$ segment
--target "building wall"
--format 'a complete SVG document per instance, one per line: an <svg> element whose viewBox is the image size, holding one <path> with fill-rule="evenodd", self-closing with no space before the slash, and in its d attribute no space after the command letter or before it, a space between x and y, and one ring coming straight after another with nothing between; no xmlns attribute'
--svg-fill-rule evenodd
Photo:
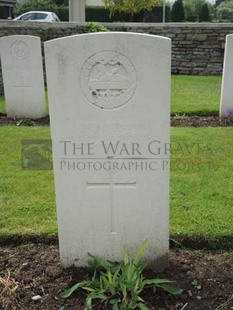
<svg viewBox="0 0 233 310"><path fill-rule="evenodd" d="M13 14L13 9L16 4L16 0L0 0L0 19L3 19L12 18Z"/></svg>
<svg viewBox="0 0 233 310"><path fill-rule="evenodd" d="M113 31L131 32L152 34L171 38L172 42L172 74L178 74L201 75L222 75L225 40L226 34L233 34L233 24L230 23L226 24L203 24L193 23L186 24L184 23L150 24L125 23L125 24L116 23L102 24ZM22 34L39 36L43 42L44 41L60 37L77 34L85 32L85 24L80 25L76 23L35 23L8 21L0 21L0 37L8 35ZM3 93L3 89L2 76L0 71L0 93Z"/></svg>

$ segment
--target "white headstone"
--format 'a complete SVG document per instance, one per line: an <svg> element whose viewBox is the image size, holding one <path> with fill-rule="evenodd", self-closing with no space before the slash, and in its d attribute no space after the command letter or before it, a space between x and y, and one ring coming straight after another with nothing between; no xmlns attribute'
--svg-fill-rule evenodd
<svg viewBox="0 0 233 310"><path fill-rule="evenodd" d="M221 92L220 111L220 117L230 116L233 117L233 89L232 85L233 77L233 34L231 35L227 35L226 38L225 50L224 61L223 71L222 86Z"/></svg>
<svg viewBox="0 0 233 310"><path fill-rule="evenodd" d="M46 115L45 97L44 88L44 81L42 65L41 46L40 38L26 35L16 35L12 36L8 36L0 38L0 52L2 68L4 89L6 108L7 117L40 118Z"/></svg>
<svg viewBox="0 0 233 310"><path fill-rule="evenodd" d="M158 269L166 266L169 243L169 155L167 150L170 132L170 62L171 46L170 39L154 36L129 33L100 33L80 35L53 40L45 43L45 51L53 147L60 253L63 266L86 266L88 259L88 252L113 261L121 260L124 249L133 255L144 240L148 238L148 247L144 255L150 264L157 264Z"/></svg>

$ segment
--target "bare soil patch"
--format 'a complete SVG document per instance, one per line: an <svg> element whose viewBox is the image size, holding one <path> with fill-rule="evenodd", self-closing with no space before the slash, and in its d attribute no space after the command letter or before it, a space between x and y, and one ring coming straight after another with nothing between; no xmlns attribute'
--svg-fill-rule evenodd
<svg viewBox="0 0 233 310"><path fill-rule="evenodd" d="M184 115L184 116L180 115L182 116L171 116L171 126L177 127L175 126L184 127L188 126L191 127L232 127L233 125L233 117L228 117L221 119L217 116L188 116ZM49 125L50 121L49 120L49 116L46 116L42 118L36 119L25 119L11 118L7 117L5 113L0 113L0 126L8 125L25 126L38 126Z"/></svg>
<svg viewBox="0 0 233 310"><path fill-rule="evenodd" d="M5 113L0 113L0 126L8 125L25 126L32 126L45 125L49 125L49 116L47 116L37 119L29 119L13 118L7 117Z"/></svg>
<svg viewBox="0 0 233 310"><path fill-rule="evenodd" d="M233 125L233 118L231 117L226 117L221 119L217 116L183 116L178 117L176 116L172 116L171 119L171 126L188 127L232 127Z"/></svg>
<svg viewBox="0 0 233 310"><path fill-rule="evenodd" d="M59 297L59 293L74 284L87 278L91 275L87 269L75 268L63 269L60 264L58 249L57 245L36 244L31 243L17 246L9 245L0 247L0 279L9 279L18 285L17 294L17 299L14 295L9 301L9 295L7 299L0 298L0 309L37 309L82 310L86 309L85 300L85 293L81 292L77 292L68 299L64 300ZM176 296L169 295L161 291L153 292L153 290L147 290L142 295L150 309L169 310L228 310L233 309L233 253L210 253L198 251L176 250L170 250L170 265L164 272L157 274L151 270L145 272L146 278L165 278L176 281L175 285L184 289L183 294ZM94 309L100 310L109 309L107 305L99 301L95 303ZM198 289L192 282L195 281L202 286ZM2 289L0 285L0 296Z"/></svg>

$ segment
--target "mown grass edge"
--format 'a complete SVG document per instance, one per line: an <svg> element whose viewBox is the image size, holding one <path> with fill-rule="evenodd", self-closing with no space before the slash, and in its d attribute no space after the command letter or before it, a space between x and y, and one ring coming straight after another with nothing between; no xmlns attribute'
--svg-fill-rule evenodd
<svg viewBox="0 0 233 310"><path fill-rule="evenodd" d="M206 237L198 235L192 236L175 236L171 235L169 241L170 245L170 249L184 249L208 251L219 252L225 251L229 251L229 252L233 251L233 244L232 240L233 236L228 235L219 237ZM44 234L40 235L0 235L0 246L18 246L24 244L33 243L37 244L42 243L48 245L54 245L58 244L58 235L55 234L51 235Z"/></svg>

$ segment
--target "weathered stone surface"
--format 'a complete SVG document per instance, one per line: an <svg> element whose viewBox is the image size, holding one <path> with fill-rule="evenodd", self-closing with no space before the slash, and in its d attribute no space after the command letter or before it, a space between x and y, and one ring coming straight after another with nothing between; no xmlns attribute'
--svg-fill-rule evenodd
<svg viewBox="0 0 233 310"><path fill-rule="evenodd" d="M224 60L224 67L223 71L222 88L221 92L220 111L220 117L228 116L233 117L233 89L232 85L233 79L233 35L228 35L226 39L226 46Z"/></svg>
<svg viewBox="0 0 233 310"><path fill-rule="evenodd" d="M215 63L219 63L222 59L221 57L210 57L210 63L213 63L211 64Z"/></svg>
<svg viewBox="0 0 233 310"><path fill-rule="evenodd" d="M46 115L45 98L43 73L42 64L41 45L40 38L26 35L17 35L13 36L0 37L0 52L4 84L6 108L7 117L28 118L39 118Z"/></svg>
<svg viewBox="0 0 233 310"><path fill-rule="evenodd" d="M126 33L103 33L74 36L55 40L45 43L46 66L47 72L55 178L60 249L61 259L64 266L87 266L88 252L110 260L121 260L124 247L132 256L136 251L144 239L149 239L144 258L157 268L166 267L168 250L169 194L169 154L168 148L170 125L170 78L171 44L170 39L155 36Z"/></svg>
<svg viewBox="0 0 233 310"><path fill-rule="evenodd" d="M205 41L207 38L207 34L187 34L186 39L187 40L192 42L195 41Z"/></svg>

